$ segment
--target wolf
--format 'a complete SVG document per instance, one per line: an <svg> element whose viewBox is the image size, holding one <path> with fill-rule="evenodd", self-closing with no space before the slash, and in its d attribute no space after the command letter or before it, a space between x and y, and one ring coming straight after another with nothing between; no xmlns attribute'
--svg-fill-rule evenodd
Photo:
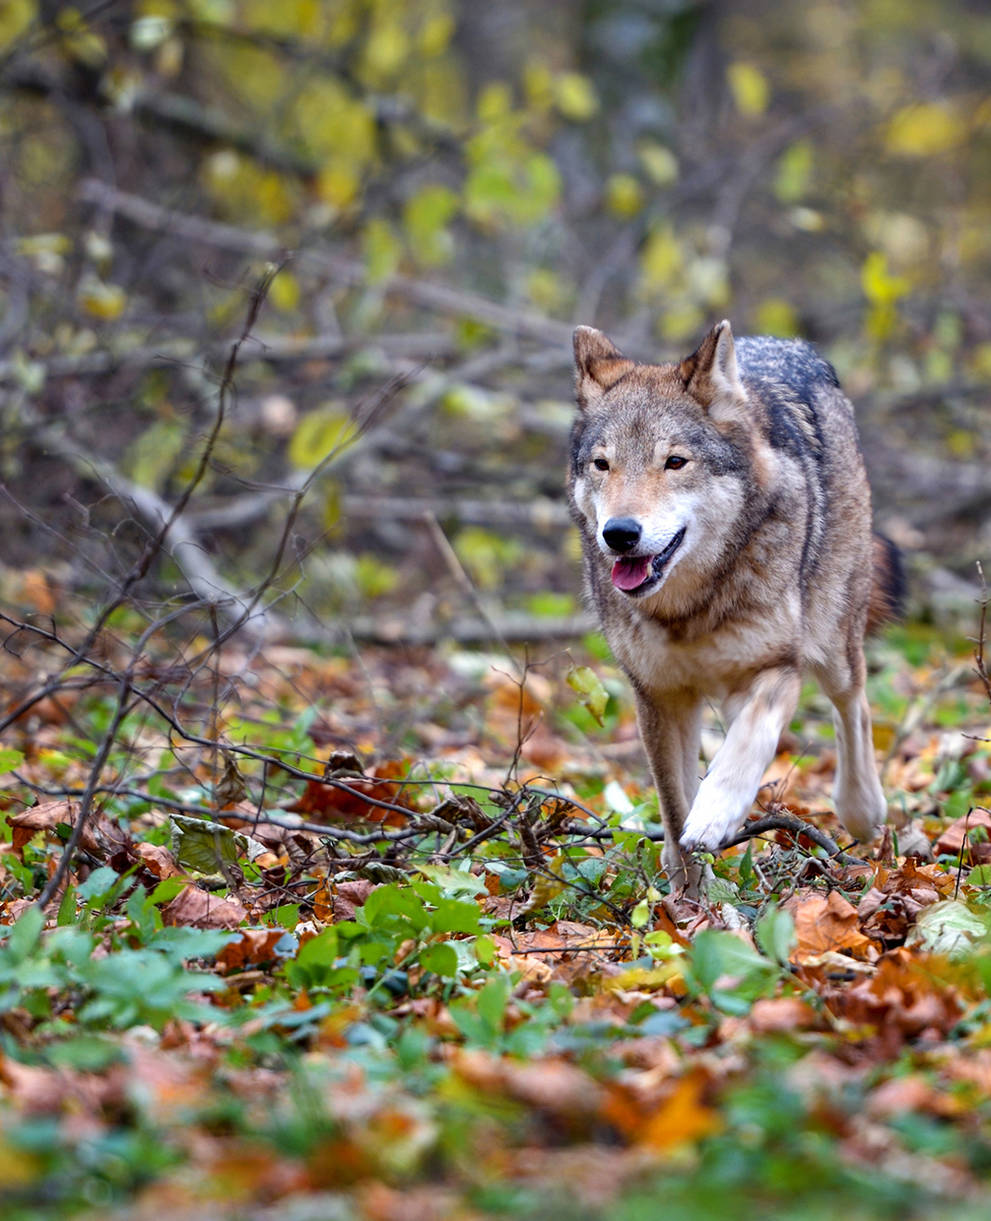
<svg viewBox="0 0 991 1221"><path fill-rule="evenodd" d="M740 829L797 703L803 669L813 673L833 705L838 759L833 797L837 814L851 837L870 842L886 819L886 804L876 767L865 684L864 633L894 614L901 595L902 572L896 547L871 529L871 500L852 407L831 365L804 341L757 337L734 339L729 321L721 321L681 362L654 364L629 360L602 332L583 325L573 333L578 411L572 430L568 500L582 539L585 584L609 645L635 692L639 727L659 797L665 833L662 861L674 889L696 895L702 871L694 851L715 851ZM699 781L701 710L710 700L722 706L727 736Z"/></svg>

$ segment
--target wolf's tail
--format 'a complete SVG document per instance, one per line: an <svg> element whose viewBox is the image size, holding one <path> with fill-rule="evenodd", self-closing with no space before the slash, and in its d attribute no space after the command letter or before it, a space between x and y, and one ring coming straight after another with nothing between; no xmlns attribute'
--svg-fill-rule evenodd
<svg viewBox="0 0 991 1221"><path fill-rule="evenodd" d="M897 617L903 612L907 586L904 568L899 548L888 538L875 532L872 537L872 585L868 607L867 633L875 632L886 622Z"/></svg>

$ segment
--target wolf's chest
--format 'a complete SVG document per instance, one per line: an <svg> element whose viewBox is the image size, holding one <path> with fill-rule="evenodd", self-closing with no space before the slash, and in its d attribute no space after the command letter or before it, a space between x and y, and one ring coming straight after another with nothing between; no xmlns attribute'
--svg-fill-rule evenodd
<svg viewBox="0 0 991 1221"><path fill-rule="evenodd" d="M772 615L767 618L727 622L712 630L695 633L680 633L644 616L605 625L606 636L617 659L635 684L651 692L690 691L704 698L722 700L736 690L771 659L778 658L793 638L794 625Z"/></svg>

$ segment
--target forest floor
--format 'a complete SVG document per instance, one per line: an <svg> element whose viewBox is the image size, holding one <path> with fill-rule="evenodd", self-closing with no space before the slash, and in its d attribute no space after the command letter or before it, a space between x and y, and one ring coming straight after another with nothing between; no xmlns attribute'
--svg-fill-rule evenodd
<svg viewBox="0 0 991 1221"><path fill-rule="evenodd" d="M991 1192L991 711L969 640L907 624L872 645L870 696L893 822L881 843L839 858L789 827L797 816L843 844L828 798L836 759L825 701L809 687L754 812L766 828L713 860L714 881L702 903L672 902L659 863L659 826L627 688L596 639L521 659L453 648L340 652L187 643L157 657L129 651L136 632L123 615L87 659L45 686L62 661L40 636L2 654L0 684L29 707L5 736L0 768L0 1196L7 1221L55 1217L409 1221L498 1217L640 1219L737 1217L986 1218ZM73 835L77 848L62 878L55 873ZM703 750L719 742L713 719Z"/></svg>

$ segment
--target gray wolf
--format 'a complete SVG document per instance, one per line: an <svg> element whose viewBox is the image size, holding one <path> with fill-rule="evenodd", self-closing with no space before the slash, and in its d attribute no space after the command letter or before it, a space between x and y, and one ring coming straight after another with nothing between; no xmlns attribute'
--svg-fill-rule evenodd
<svg viewBox="0 0 991 1221"><path fill-rule="evenodd" d="M851 406L832 367L807 343L762 337L735 339L727 320L710 330L694 353L678 363L649 364L630 361L601 331L579 326L574 335L578 413L572 431L568 501L582 536L585 582L611 649L633 685L641 734L657 788L665 830L663 862L673 887L695 893L702 873L692 851L715 851L740 829L798 701L801 671L812 671L833 704L838 758L834 791L835 810L847 831L858 840L872 841L887 815L876 767L865 684L864 632L891 615L899 596L901 573L897 550L871 529L871 500ZM708 700L721 704L728 730L703 779L698 776L702 708Z"/></svg>

